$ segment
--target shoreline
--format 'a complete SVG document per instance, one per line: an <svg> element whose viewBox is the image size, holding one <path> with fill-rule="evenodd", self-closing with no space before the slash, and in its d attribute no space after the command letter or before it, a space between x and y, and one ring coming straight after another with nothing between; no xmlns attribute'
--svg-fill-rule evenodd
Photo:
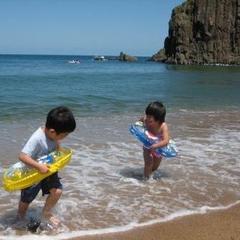
<svg viewBox="0 0 240 240"><path fill-rule="evenodd" d="M130 230L112 233L99 234L95 235L70 238L68 239L75 240L157 240L161 239L166 240L226 240L240 240L240 230L239 226L240 214L240 204L239 202L225 209L215 210L210 210L203 214L199 213L180 217L178 217L172 220L134 228Z"/></svg>

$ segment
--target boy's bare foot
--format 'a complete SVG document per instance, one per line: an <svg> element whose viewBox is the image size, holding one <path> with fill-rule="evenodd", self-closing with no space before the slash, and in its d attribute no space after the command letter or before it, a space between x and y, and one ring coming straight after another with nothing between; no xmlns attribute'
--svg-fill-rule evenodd
<svg viewBox="0 0 240 240"><path fill-rule="evenodd" d="M12 228L19 230L23 229L27 229L26 228L28 221L27 219L23 217L24 218L22 218L18 216L17 216L12 225Z"/></svg>
<svg viewBox="0 0 240 240"><path fill-rule="evenodd" d="M40 227L43 230L52 230L57 229L61 222L57 217L51 214L47 219L46 217L42 219Z"/></svg>
<svg viewBox="0 0 240 240"><path fill-rule="evenodd" d="M51 224L52 225L58 227L59 226L61 221L55 216L51 216L49 219L49 221Z"/></svg>

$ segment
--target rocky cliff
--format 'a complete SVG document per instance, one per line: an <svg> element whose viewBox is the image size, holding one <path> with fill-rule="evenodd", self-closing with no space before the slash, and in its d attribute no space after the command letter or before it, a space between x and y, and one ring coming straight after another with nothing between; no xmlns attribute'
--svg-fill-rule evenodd
<svg viewBox="0 0 240 240"><path fill-rule="evenodd" d="M165 39L164 48L152 57L152 60L166 62L166 63L183 64L240 64L240 0L188 0L173 10L171 18L169 22L169 36Z"/></svg>

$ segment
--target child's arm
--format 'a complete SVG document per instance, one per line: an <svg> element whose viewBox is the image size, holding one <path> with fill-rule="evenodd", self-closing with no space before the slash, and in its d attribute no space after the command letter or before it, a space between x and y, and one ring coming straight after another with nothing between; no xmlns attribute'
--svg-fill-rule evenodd
<svg viewBox="0 0 240 240"><path fill-rule="evenodd" d="M145 115L141 117L138 121L142 122L144 127L145 125L146 127L146 115Z"/></svg>
<svg viewBox="0 0 240 240"><path fill-rule="evenodd" d="M158 148L166 146L169 142L170 139L169 134L168 127L166 123L162 123L164 124L161 127L162 137L161 141L158 142L154 144L149 148L152 149L153 149L153 150Z"/></svg>
<svg viewBox="0 0 240 240"><path fill-rule="evenodd" d="M57 151L61 151L63 149L60 143L60 141L57 141L56 144L56 149Z"/></svg>
<svg viewBox="0 0 240 240"><path fill-rule="evenodd" d="M143 116L137 121L143 122L144 124L145 120L145 116Z"/></svg>
<svg viewBox="0 0 240 240"><path fill-rule="evenodd" d="M28 165L36 169L41 173L43 173L43 174L48 172L48 166L45 164L40 163L31 158L30 156L22 152L19 155L19 160L26 164L27 165Z"/></svg>

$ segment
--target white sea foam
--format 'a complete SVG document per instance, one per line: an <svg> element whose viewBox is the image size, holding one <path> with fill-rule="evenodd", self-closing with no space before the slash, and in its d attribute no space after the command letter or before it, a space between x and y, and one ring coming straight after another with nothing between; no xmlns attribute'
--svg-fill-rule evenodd
<svg viewBox="0 0 240 240"><path fill-rule="evenodd" d="M108 228L98 229L87 230L73 231L69 233L62 233L55 235L31 235L33 234L24 235L24 239L28 240L33 240L37 239L44 240L62 240L76 237L87 236L98 235L102 234L115 233L127 231L135 228L147 226L158 223L162 223L174 220L174 219L186 216L198 214L203 214L207 213L211 211L224 210L226 210L240 203L240 201L236 201L235 203L230 204L226 206L212 207L207 206L203 206L197 209L193 210L180 210L164 218L156 219L146 222L142 223L138 223L134 222L127 224L129 225ZM1 236L1 240L13 240L22 239L22 236L11 235L10 231L9 233L10 235L6 236Z"/></svg>

